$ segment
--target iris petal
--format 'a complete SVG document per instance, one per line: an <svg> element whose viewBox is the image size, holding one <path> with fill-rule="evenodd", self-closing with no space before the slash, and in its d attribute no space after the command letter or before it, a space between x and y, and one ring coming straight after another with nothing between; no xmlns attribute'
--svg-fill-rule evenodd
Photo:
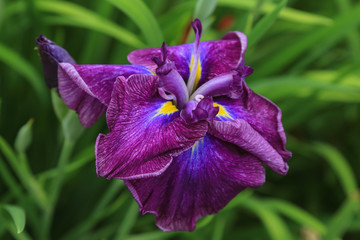
<svg viewBox="0 0 360 240"><path fill-rule="evenodd" d="M245 81L243 81L241 90L239 88L239 98L233 99L225 97L218 97L213 100L219 104L235 119L243 119L249 123L268 143L281 155L284 161L288 161L292 155L285 147L286 143L286 138L284 129L281 120L281 111L279 107L266 98L255 93L246 85Z"/></svg>
<svg viewBox="0 0 360 240"><path fill-rule="evenodd" d="M201 66L201 77L198 86L219 75L230 71L237 68L244 63L244 56L247 45L247 38L242 32L232 32L225 35L222 40L200 42L199 47L199 54ZM189 78L190 72L191 61L195 48L193 43L189 44L186 44L168 47L168 59L174 62L177 70L186 82ZM143 49L135 50L128 55L128 61L133 64L140 64L145 66L154 72L158 66L152 61L152 57L161 57L161 52L160 48L151 48L149 49Z"/></svg>
<svg viewBox="0 0 360 240"><path fill-rule="evenodd" d="M259 187L265 182L265 174L264 169L260 161L255 157L233 145L222 141L207 134L203 140L199 141L195 146L174 159L171 165L159 176L143 179L125 181L128 187L139 204L141 213L151 213L155 215L158 227L165 231L175 231L182 230L193 231L198 218L218 212L233 198L241 191L248 187Z"/></svg>
<svg viewBox="0 0 360 240"><path fill-rule="evenodd" d="M39 35L36 39L37 48L40 56L43 68L43 71L46 83L49 88L57 87L58 85L57 75L58 69L58 64L64 62L74 64L76 64L75 60L71 56L67 51L50 40L43 35Z"/></svg>
<svg viewBox="0 0 360 240"><path fill-rule="evenodd" d="M167 101L161 98L157 90L157 76L147 75L132 75L126 81L124 77L118 78L115 84L110 103L107 112L107 119L110 132L108 135L99 135L96 145L96 166L98 175L108 178L135 179L159 175L170 165L173 157L178 155L190 148L197 141L203 138L206 133L209 125L203 121L192 124L188 124L179 117L179 111L167 114L158 114L161 110Z"/></svg>
<svg viewBox="0 0 360 240"><path fill-rule="evenodd" d="M94 124L97 120L105 111L110 99L116 77L121 76L127 77L133 74L151 74L151 72L145 67L137 65L74 65L67 63L60 63L58 69L59 92L62 98L68 107L78 112L81 123L86 127L89 127Z"/></svg>

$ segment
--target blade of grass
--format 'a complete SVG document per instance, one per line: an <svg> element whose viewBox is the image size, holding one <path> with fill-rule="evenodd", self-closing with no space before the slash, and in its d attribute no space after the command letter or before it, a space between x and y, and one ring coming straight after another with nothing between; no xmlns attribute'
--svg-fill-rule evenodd
<svg viewBox="0 0 360 240"><path fill-rule="evenodd" d="M286 6L287 0L282 0L277 7L275 7L273 11L270 12L259 21L254 28L253 28L248 36L248 46L249 48L256 44L261 38L269 29L273 24L278 16L282 9Z"/></svg>
<svg viewBox="0 0 360 240"><path fill-rule="evenodd" d="M74 157L70 164L67 165L65 169L65 173L68 174L73 172L79 169L84 166L88 163L95 158L94 153L94 146L92 145L86 148L81 152ZM56 169L51 169L43 172L38 175L39 182L43 182L48 179L57 176L57 169L55 168Z"/></svg>
<svg viewBox="0 0 360 240"><path fill-rule="evenodd" d="M47 102L46 97L47 99L47 92L45 86L44 81L30 63L26 61L23 57L8 47L0 43L0 61L4 62L7 65L14 70L19 74L24 77L24 79L28 81L29 85L35 90L36 94L39 98L42 104L43 103Z"/></svg>
<svg viewBox="0 0 360 240"><path fill-rule="evenodd" d="M356 214L359 214L360 199L358 198L354 198L346 200L345 200L341 207L340 208L335 214L332 218L328 225L328 234L322 239L326 240L341 239L346 231L350 228L352 222Z"/></svg>
<svg viewBox="0 0 360 240"><path fill-rule="evenodd" d="M332 24L332 19L322 16L294 9L287 7L286 6L280 14L279 13L279 18L283 20L290 21L296 23L313 25L328 26ZM240 0L218 0L218 6L223 6L241 9L249 10L253 9L256 5L256 1ZM261 13L270 13L277 5L269 2L265 2L261 9Z"/></svg>
<svg viewBox="0 0 360 240"><path fill-rule="evenodd" d="M25 210L28 216L28 219L30 224L34 230L38 230L40 227L38 224L38 219L35 207L32 203L32 202L28 197L23 191L20 186L10 173L10 171L4 163L2 158L0 156L0 175L4 181L5 184L7 185L9 190L12 194L17 200L20 206L22 206Z"/></svg>
<svg viewBox="0 0 360 240"><path fill-rule="evenodd" d="M119 229L114 238L116 240L121 240L125 238L130 232L136 221L137 216L139 215L138 210L138 206L136 202L137 201L132 201L132 202L120 226L119 225Z"/></svg>
<svg viewBox="0 0 360 240"><path fill-rule="evenodd" d="M31 195L34 199L38 206L44 210L47 210L49 206L48 205L48 200L47 196L45 192L40 185L35 179L33 175L25 169L21 167L20 162L20 161L15 153L10 146L3 137L0 136L0 149L8 161L8 162L18 177Z"/></svg>
<svg viewBox="0 0 360 240"><path fill-rule="evenodd" d="M302 54L302 53L318 44L320 45L323 44L323 41L330 42L339 40L350 31L359 24L360 20L358 17L360 14L360 4L357 4L353 9L345 14L339 15L331 26L320 29L316 31L312 31L308 34L279 51L273 55L271 60L259 66L256 72L256 76L265 76L273 74L283 69L291 63Z"/></svg>
<svg viewBox="0 0 360 240"><path fill-rule="evenodd" d="M348 43L351 50L351 54L352 54L354 59L358 66L360 63L360 38L356 28L354 28L353 31L350 32L347 37L348 39ZM339 8L341 13L345 13L349 11L352 7L352 5L349 0L335 0Z"/></svg>
<svg viewBox="0 0 360 240"><path fill-rule="evenodd" d="M57 170L58 172L56 177L54 178L50 188L51 192L49 194L50 206L48 210L44 214L42 224L42 229L41 234L39 238L44 240L49 239L50 229L52 225L54 212L61 189L63 181L65 177L64 174L65 168L68 162L74 146L74 142L73 142L65 138L61 152L58 163Z"/></svg>
<svg viewBox="0 0 360 240"><path fill-rule="evenodd" d="M157 21L152 13L144 2L140 0L130 0L132 1L124 0L108 0L110 3L120 10L125 14L139 27L143 34L148 44L146 45L149 47L160 47L163 41L162 33Z"/></svg>
<svg viewBox="0 0 360 240"><path fill-rule="evenodd" d="M242 206L247 209L254 213L263 223L269 234L271 239L277 240L280 239L285 239L289 240L293 239L293 238L289 230L286 225L280 217L273 211L261 202L253 197L252 196L251 200L242 202Z"/></svg>
<svg viewBox="0 0 360 240"><path fill-rule="evenodd" d="M66 240L71 239L77 239L91 229L101 218L104 213L105 207L113 200L114 196L118 194L121 189L123 188L124 184L122 181L113 181L104 194L95 208L87 219L66 234L62 239Z"/></svg>
<svg viewBox="0 0 360 240"><path fill-rule="evenodd" d="M286 216L304 226L306 226L314 230L320 234L323 235L326 233L327 229L325 225L319 220L304 210L286 201L274 199L275 200L268 200L264 201L264 204Z"/></svg>
<svg viewBox="0 0 360 240"><path fill-rule="evenodd" d="M61 1L35 1L35 7L40 11L58 14L62 17L57 19L57 24L60 24L86 28L106 34L113 37L118 40L128 45L137 48L141 48L146 46L141 42L136 35L127 30L89 10L78 5L73 3Z"/></svg>
<svg viewBox="0 0 360 240"><path fill-rule="evenodd" d="M260 94L264 95L274 100L280 99L286 97L307 97L311 96L314 91L319 91L316 97L319 99L327 101L354 102L360 102L360 88L353 86L355 85L344 83L340 84L340 83L325 82L319 81L315 78L304 77L298 76L284 76L282 77L261 79L255 82L249 84L252 89L256 92Z"/></svg>
<svg viewBox="0 0 360 240"><path fill-rule="evenodd" d="M105 58L106 53L105 49L107 49L109 42L110 39L102 37L101 33L92 31L88 33L87 41L86 41L84 46L80 57L78 62L81 63L87 63L85 64L91 63L95 60L99 61L99 59ZM103 17L107 19L110 19L115 9L114 10L113 6L106 1L97 1L93 3L95 5L94 8L97 9L97 13ZM102 47L101 48L97 47L101 45Z"/></svg>
<svg viewBox="0 0 360 240"><path fill-rule="evenodd" d="M217 218L216 223L215 221L215 226L213 231L212 240L221 240L223 237L224 232L226 224L226 219Z"/></svg>
<svg viewBox="0 0 360 240"><path fill-rule="evenodd" d="M353 197L354 195L358 193L358 188L355 175L352 170L345 157L334 147L330 145L323 143L319 142L315 142L311 144L314 151L315 151L326 159L334 171L337 175L342 185L344 191L349 198Z"/></svg>
<svg viewBox="0 0 360 240"><path fill-rule="evenodd" d="M153 231L155 232L142 233L144 234L130 235L130 236L125 239L127 240L158 240L167 239L173 237L175 234L176 236L178 232L167 232Z"/></svg>
<svg viewBox="0 0 360 240"><path fill-rule="evenodd" d="M216 7L217 1L218 0L197 0L194 13L194 18L198 18L202 21L204 21L212 14Z"/></svg>

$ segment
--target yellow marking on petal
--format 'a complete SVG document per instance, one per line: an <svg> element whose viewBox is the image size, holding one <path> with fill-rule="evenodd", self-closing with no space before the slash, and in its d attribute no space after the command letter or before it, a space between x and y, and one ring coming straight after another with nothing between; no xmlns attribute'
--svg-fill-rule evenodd
<svg viewBox="0 0 360 240"><path fill-rule="evenodd" d="M179 110L177 108L172 102L173 101L168 101L164 103L163 103L161 107L158 110L157 114L154 116L163 115L168 115L173 113Z"/></svg>
<svg viewBox="0 0 360 240"><path fill-rule="evenodd" d="M199 144L203 145L201 144L203 144L203 139L200 140L195 142L191 149L191 155L195 153L196 151L197 153L199 149L197 148L199 148Z"/></svg>
<svg viewBox="0 0 360 240"><path fill-rule="evenodd" d="M156 75L153 71L149 70L152 75Z"/></svg>
<svg viewBox="0 0 360 240"><path fill-rule="evenodd" d="M219 107L219 111L217 115L215 116L219 117L223 117L232 119L234 118L230 116L230 115L225 108L225 107L215 102L213 102L213 106L215 107Z"/></svg>
<svg viewBox="0 0 360 240"><path fill-rule="evenodd" d="M194 150L197 149L198 145L199 145L199 141L196 141L192 147L192 152L196 151Z"/></svg>
<svg viewBox="0 0 360 240"><path fill-rule="evenodd" d="M193 88L192 92L193 91L196 89L196 88L199 81L201 77L202 68L201 67L200 58L198 61L196 72L195 80ZM190 72L191 74L192 68L192 67L194 59L194 55L192 55L191 61L189 66Z"/></svg>

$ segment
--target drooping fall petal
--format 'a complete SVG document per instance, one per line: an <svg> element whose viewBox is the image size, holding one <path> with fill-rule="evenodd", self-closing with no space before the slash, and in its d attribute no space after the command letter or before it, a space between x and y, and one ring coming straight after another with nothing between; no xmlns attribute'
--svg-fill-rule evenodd
<svg viewBox="0 0 360 240"><path fill-rule="evenodd" d="M208 125L206 121L201 121L191 124L187 124L183 119L179 117L179 112L172 103L161 98L157 90L157 77L150 75L132 75L126 81L124 77L119 77L116 82L110 103L107 112L107 119L110 132L108 135L99 135L96 145L96 166L98 175L108 178L135 179L160 175L171 164L173 157L178 155L190 148L197 141L203 138L207 131Z"/></svg>
<svg viewBox="0 0 360 240"><path fill-rule="evenodd" d="M62 98L69 108L76 110L79 115L81 123L86 127L92 126L105 111L110 101L111 95L116 77L121 76L128 77L133 74L151 74L151 72L145 67L137 65L75 65L67 63L60 63L58 69L59 92Z"/></svg>
<svg viewBox="0 0 360 240"><path fill-rule="evenodd" d="M193 231L198 218L218 212L233 198L241 191L248 187L259 187L265 182L265 172L261 162L257 158L245 151L243 151L236 146L222 141L210 135L206 135L203 140L196 143L193 148L186 151L179 156L174 158L173 163L160 175L155 177L132 180L125 181L125 182L139 205L141 214L150 213L156 215L156 223L158 227L165 231L177 231L182 230Z"/></svg>

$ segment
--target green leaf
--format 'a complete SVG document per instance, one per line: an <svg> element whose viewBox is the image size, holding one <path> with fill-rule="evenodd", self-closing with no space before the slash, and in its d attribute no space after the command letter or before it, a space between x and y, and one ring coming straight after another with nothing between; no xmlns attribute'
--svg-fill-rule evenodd
<svg viewBox="0 0 360 240"><path fill-rule="evenodd" d="M308 49L315 47L316 43L320 46L324 44L324 41L334 43L342 38L355 27L360 23L360 18L357 17L360 15L360 4L357 4L355 7L345 14L339 15L331 26L320 29L316 31L312 31L306 35L289 44L279 51L278 51L271 57L271 61L267 61L264 63L257 69L256 74L258 76L265 76L273 74L280 71L290 64L297 58L306 51L311 51Z"/></svg>
<svg viewBox="0 0 360 240"><path fill-rule="evenodd" d="M261 19L251 31L249 35L248 36L248 46L249 48L256 44L260 39L269 29L273 24L281 11L285 6L287 2L287 0L282 0L276 8Z"/></svg>
<svg viewBox="0 0 360 240"><path fill-rule="evenodd" d="M332 24L332 19L323 16L310 13L290 8L286 7L281 12L278 17L283 20L290 21L294 23L328 26ZM218 0L218 6L224 6L228 7L241 9L252 10L256 5L258 1L240 0ZM275 6L277 5L270 2L266 2L262 5L261 12L264 13L268 13L272 12Z"/></svg>
<svg viewBox="0 0 360 240"><path fill-rule="evenodd" d="M143 1L139 0L107 0L112 4L120 10L130 18L139 27L148 43L148 47L160 47L163 41L163 38L161 30L154 16L147 6Z"/></svg>
<svg viewBox="0 0 360 240"><path fill-rule="evenodd" d="M167 232L155 231L153 232L144 233L142 234L132 235L126 238L126 240L156 240L167 239L173 237L173 236L178 234L180 232Z"/></svg>
<svg viewBox="0 0 360 240"><path fill-rule="evenodd" d="M30 119L26 124L21 127L17 134L15 141L15 149L19 152L25 152L29 145L31 144L32 140L32 129L33 119Z"/></svg>
<svg viewBox="0 0 360 240"><path fill-rule="evenodd" d="M258 200L253 197L247 201L242 202L242 206L247 209L251 211L261 219L270 236L272 240L285 239L289 240L293 239L293 238L287 226L281 218L270 208Z"/></svg>
<svg viewBox="0 0 360 240"><path fill-rule="evenodd" d="M26 219L25 218L25 213L23 209L19 207L12 205L3 205L3 209L7 211L10 215L14 223L18 234L19 234L24 230L25 226Z"/></svg>
<svg viewBox="0 0 360 240"><path fill-rule="evenodd" d="M342 154L334 147L330 145L323 143L319 142L315 142L311 144L314 151L315 151L319 154L324 157L333 169L337 175L342 185L343 189L349 198L351 198L357 193L358 189L356 178L348 162Z"/></svg>
<svg viewBox="0 0 360 240"><path fill-rule="evenodd" d="M138 211L138 206L136 202L134 200L131 204L131 205L126 213L117 233L115 238L113 239L121 240L125 238L131 230L131 228L135 225L136 219L139 214Z"/></svg>
<svg viewBox="0 0 360 240"><path fill-rule="evenodd" d="M52 89L51 92L51 98L53 107L55 114L59 121L60 122L62 122L70 110L69 109L64 102L60 97L58 93L55 89Z"/></svg>
<svg viewBox="0 0 360 240"><path fill-rule="evenodd" d="M358 198L353 198L345 201L337 212L333 216L331 220L328 225L328 231L327 235L322 239L326 240L341 239L347 230L351 225L355 216L355 215L359 215L360 205L360 199Z"/></svg>
<svg viewBox="0 0 360 240"><path fill-rule="evenodd" d="M360 87L358 87L349 81L344 82L340 83L334 83L327 81L323 81L315 77L295 76L284 76L280 77L272 78L261 79L248 85L256 92L265 96L273 100L280 99L286 97L299 97L304 98L311 97L314 91L318 91L316 97L321 100L335 102L335 101L342 102L360 102Z"/></svg>
<svg viewBox="0 0 360 240"><path fill-rule="evenodd" d="M62 122L61 122L63 130L64 135L66 139L71 141L74 142L78 139L84 130L84 128L81 124L79 120L78 116L76 112L72 110L69 110Z"/></svg>
<svg viewBox="0 0 360 240"><path fill-rule="evenodd" d="M31 64L27 61L20 55L13 50L12 50L8 47L0 43L0 61L4 62L4 63L24 77L35 91L38 97L40 98L41 102L46 102L46 90L43 78L38 75L38 74Z"/></svg>
<svg viewBox="0 0 360 240"><path fill-rule="evenodd" d="M204 21L212 14L216 7L217 1L218 0L197 0L197 1L194 14L194 18L198 18L202 21Z"/></svg>
<svg viewBox="0 0 360 240"><path fill-rule="evenodd" d="M288 202L281 200L277 200L273 199L275 200L266 200L264 203L271 208L281 213L291 219L292 219L297 222L304 226L306 226L314 230L322 235L326 234L326 228L325 224L324 224L313 216L304 210Z"/></svg>
<svg viewBox="0 0 360 240"><path fill-rule="evenodd" d="M141 42L136 35L129 31L108 20L93 12L76 4L68 2L62 1L36 1L35 6L38 10L51 13L59 14L62 17L58 17L51 23L58 24L67 25L87 28L91 30L98 31L113 37L118 40L128 45L137 48L141 48L146 46Z"/></svg>

